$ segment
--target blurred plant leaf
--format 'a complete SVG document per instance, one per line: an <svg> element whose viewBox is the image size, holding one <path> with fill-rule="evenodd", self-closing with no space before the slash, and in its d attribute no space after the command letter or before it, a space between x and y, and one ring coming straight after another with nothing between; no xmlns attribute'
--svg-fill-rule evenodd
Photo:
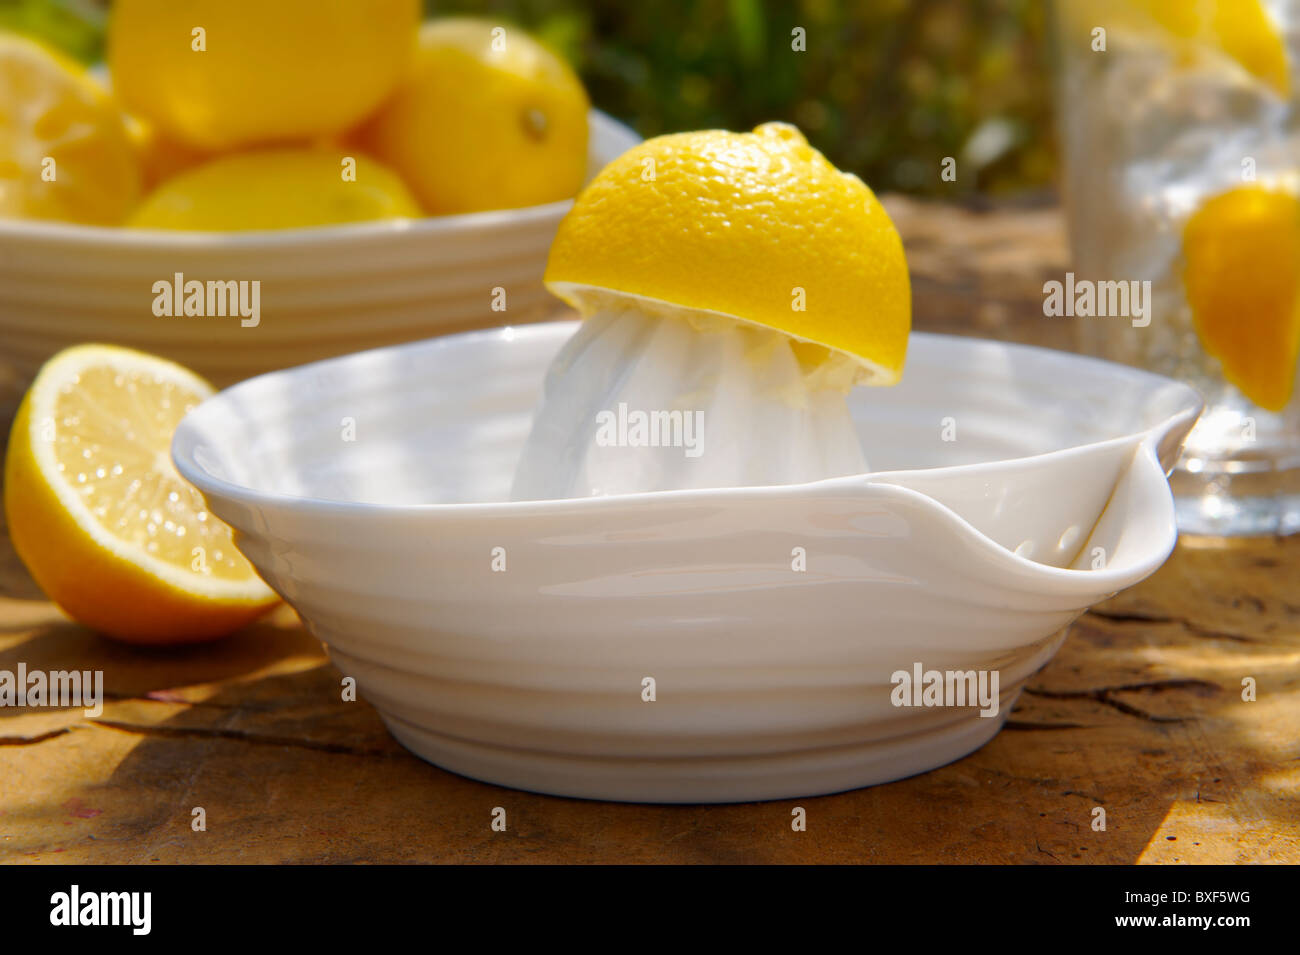
<svg viewBox="0 0 1300 955"><path fill-rule="evenodd" d="M795 121L834 164L857 173L878 191L899 190L944 197L1040 188L1054 179L1055 149L1045 36L1047 14L1042 0L705 0L649 4L607 0L425 0L428 16L476 15L519 24L570 61L580 73L595 104L647 135L697 128L747 129L767 120ZM0 0L0 27L35 35L88 63L100 58L108 0ZM938 173L944 156L963 157L957 183L943 182ZM806 50L792 50L791 35L797 27L804 31Z"/></svg>
<svg viewBox="0 0 1300 955"><path fill-rule="evenodd" d="M90 0L0 0L0 28L30 36L61 50L88 65L102 58L102 49L105 11L103 6Z"/></svg>
<svg viewBox="0 0 1300 955"><path fill-rule="evenodd" d="M762 56L766 42L764 13L758 0L728 0L728 4L731 22L736 35L737 45L742 62L750 66L758 63Z"/></svg>

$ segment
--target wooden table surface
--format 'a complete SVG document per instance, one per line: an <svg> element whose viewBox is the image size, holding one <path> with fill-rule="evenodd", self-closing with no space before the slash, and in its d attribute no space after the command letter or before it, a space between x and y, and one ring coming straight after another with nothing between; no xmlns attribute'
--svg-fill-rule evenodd
<svg viewBox="0 0 1300 955"><path fill-rule="evenodd" d="M1004 731L974 755L917 778L828 797L728 806L658 806L603 804L515 792L454 776L410 756L393 741L368 703L340 701L339 674L287 608L227 641L199 648L144 651L114 644L67 621L34 588L0 527L0 670L103 669L107 700L101 717L87 719L80 710L0 708L0 862L1012 862L1300 862L1300 537L1233 542L1185 539L1159 573L1075 622L1058 656L1028 684ZM908 242L919 328L1071 347L1070 320L1043 318L1041 284L1067 268L1059 215L1053 208L973 212L890 200L889 206ZM791 831L791 807L806 809L807 831ZM496 806L507 811L507 831L490 828ZM1242 700L1242 681L1255 680L1257 700ZM191 829L196 807L205 810L206 831ZM1105 809L1106 831L1092 828L1096 806Z"/></svg>

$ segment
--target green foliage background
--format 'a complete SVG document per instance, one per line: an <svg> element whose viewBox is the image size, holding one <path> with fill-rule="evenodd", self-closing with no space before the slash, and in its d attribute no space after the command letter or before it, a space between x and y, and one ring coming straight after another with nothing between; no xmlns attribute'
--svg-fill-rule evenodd
<svg viewBox="0 0 1300 955"><path fill-rule="evenodd" d="M429 15L474 14L525 27L561 53L580 71L595 104L648 136L670 131L717 127L743 130L774 118L794 123L838 166L855 171L876 189L953 198L1036 189L1052 184L1055 162L1043 0L705 0L674 2L621 0L425 0ZM37 34L90 63L100 56L108 0L0 0L0 26ZM958 159L958 182L940 181L940 162L949 155ZM805 30L806 52L792 51L792 30Z"/></svg>

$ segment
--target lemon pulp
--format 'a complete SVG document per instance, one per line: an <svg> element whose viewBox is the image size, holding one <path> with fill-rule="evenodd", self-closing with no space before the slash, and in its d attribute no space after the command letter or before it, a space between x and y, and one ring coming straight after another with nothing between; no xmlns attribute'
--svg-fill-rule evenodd
<svg viewBox="0 0 1300 955"><path fill-rule="evenodd" d="M247 562L235 548L228 527L209 515L200 493L177 474L169 455L170 438L181 418L202 398L183 386L138 369L128 371L102 366L86 368L61 388L54 406L51 451L59 478L77 494L99 524L117 540L172 567L189 567L195 547L201 547L212 579L245 581L251 572ZM117 391L125 396L126 407L119 409L77 396L78 387L98 396Z"/></svg>

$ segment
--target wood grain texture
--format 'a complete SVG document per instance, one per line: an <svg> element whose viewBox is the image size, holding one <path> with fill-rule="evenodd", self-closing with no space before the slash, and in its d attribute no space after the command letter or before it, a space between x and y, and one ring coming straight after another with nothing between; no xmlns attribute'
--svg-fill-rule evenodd
<svg viewBox="0 0 1300 955"><path fill-rule="evenodd" d="M736 806L668 807L604 804L514 792L454 776L413 758L392 741L368 703L342 701L339 673L287 609L223 643L189 649L141 651L113 644L67 621L41 597L0 532L0 669L103 669L109 698L97 719L75 711L0 708L0 862L1020 862L1300 862L1300 537L1236 542L1185 539L1159 573L1076 621L1059 655L1032 680L1005 730L979 752L937 771L892 784L827 797ZM919 328L1070 347L1070 326L1041 316L1041 286L1066 268L1059 216L1051 209L974 212L889 199L889 207L909 241ZM807 832L790 831L791 808L807 809ZM489 828L495 806L507 811L506 832ZM206 811L207 831L191 831L193 808ZM1095 806L1106 810L1106 831L1091 829ZM1242 680L1255 680L1257 701L1242 700Z"/></svg>

